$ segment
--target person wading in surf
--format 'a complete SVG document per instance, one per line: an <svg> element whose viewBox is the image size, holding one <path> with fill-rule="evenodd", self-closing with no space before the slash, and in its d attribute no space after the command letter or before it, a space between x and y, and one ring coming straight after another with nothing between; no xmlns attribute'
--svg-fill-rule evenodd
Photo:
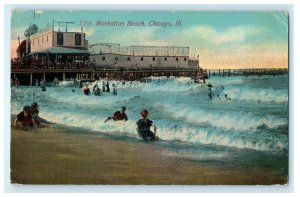
<svg viewBox="0 0 300 197"><path fill-rule="evenodd" d="M90 90L88 86L87 84L84 90L84 94L86 95L90 95Z"/></svg>
<svg viewBox="0 0 300 197"><path fill-rule="evenodd" d="M106 122L112 119L115 121L121 121L119 120L126 121L128 120L128 118L125 112L126 112L126 108L124 105L122 108L121 106L121 111L116 111L113 116L114 117L109 117L104 121Z"/></svg>
<svg viewBox="0 0 300 197"><path fill-rule="evenodd" d="M140 113L142 118L136 122L137 127L137 131L139 135L139 137L143 138L145 140L150 140L152 141L160 139L156 136L156 131L157 127L156 126L152 120L148 119L148 114L149 114L147 110L145 109L143 109ZM154 132L151 131L150 128L152 125L153 127Z"/></svg>

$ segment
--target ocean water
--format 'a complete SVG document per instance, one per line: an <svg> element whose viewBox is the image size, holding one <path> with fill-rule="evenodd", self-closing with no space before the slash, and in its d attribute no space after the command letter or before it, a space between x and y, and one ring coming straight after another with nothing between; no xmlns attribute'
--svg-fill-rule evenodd
<svg viewBox="0 0 300 197"><path fill-rule="evenodd" d="M40 106L40 116L50 121L67 126L75 127L82 132L87 132L91 131L110 136L117 136L126 140L139 140L136 131L136 122L140 117L139 112L145 108L150 112L149 118L153 120L158 127L157 134L162 141L153 143L164 148L162 154L173 157L180 157L198 161L229 161L238 160L246 163L254 159L264 164L268 163L283 173L287 175L288 157L288 75L274 77L270 76L256 77L252 76L248 77L239 76L233 77L210 77L205 84L194 83L190 78L180 77L181 78L152 77L147 83L141 82L127 82L123 84L119 81L109 81L110 87L114 82L117 86L118 95L114 96L112 92L104 93L100 96L91 95L87 96L83 94L83 89L77 84L63 82L58 87L47 86L47 92L42 92L40 87L32 86L33 87L23 86L11 89L11 114L18 114L24 105L34 102L38 102ZM129 121L118 123L111 121L104 123L106 118L122 107L126 105ZM213 99L208 98L208 81L212 84ZM225 100L225 93L232 99ZM103 79L98 82L101 88ZM93 82L89 86L92 91Z"/></svg>

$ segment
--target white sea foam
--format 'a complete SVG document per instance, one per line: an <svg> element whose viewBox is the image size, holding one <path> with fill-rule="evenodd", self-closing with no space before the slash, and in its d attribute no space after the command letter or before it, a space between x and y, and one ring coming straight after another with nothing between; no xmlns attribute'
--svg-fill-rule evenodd
<svg viewBox="0 0 300 197"><path fill-rule="evenodd" d="M39 87L21 87L17 89L12 88L11 107L11 114L18 114L24 105L34 102L38 102L40 106L40 116L54 122L65 125L77 127L87 130L111 133L122 133L137 137L135 123L139 118L139 111L146 107L150 112L150 117L158 126L158 134L160 138L169 141L178 140L192 143L211 144L241 148L248 148L262 150L284 149L288 147L288 137L281 132L277 133L277 128L288 123L287 115L282 115L282 109L287 109L287 103L288 99L287 88L270 88L247 84L239 77L214 79L210 81L214 86L212 91L219 91L220 95L228 94L232 98L230 102L223 99L209 99L207 95L209 89L203 84L193 83L190 78L180 78L152 77L147 83L139 82L127 82L123 84L118 81L108 81L117 85L118 95L114 96L110 93L105 92L100 96L91 95L87 96L82 93L83 89L78 87L78 84L73 86L47 87L47 92L42 92ZM105 119L110 116L123 105L127 105L129 121L122 123L108 122L104 124ZM102 88L102 80L97 83ZM96 82L89 85L91 89Z"/></svg>

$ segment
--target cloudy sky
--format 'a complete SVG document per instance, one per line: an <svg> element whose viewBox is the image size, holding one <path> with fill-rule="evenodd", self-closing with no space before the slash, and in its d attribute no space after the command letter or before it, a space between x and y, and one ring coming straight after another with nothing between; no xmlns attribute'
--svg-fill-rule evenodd
<svg viewBox="0 0 300 197"><path fill-rule="evenodd" d="M183 46L190 47L190 57L197 57L199 54L200 65L204 68L243 68L288 67L288 12L266 12L256 11L252 12L208 11L69 11L32 11L13 10L11 17L11 55L15 57L15 49L18 44L18 36L24 40L24 31L31 24L36 24L41 30L54 22L56 26L58 21L75 23L68 25L68 31L80 31L82 26L90 43L100 42L117 43L123 46L137 45L164 46ZM141 26L128 26L128 21L139 22L145 24ZM121 26L113 26L112 22L125 23ZM102 22L111 22L104 25L98 25ZM61 26L60 30L65 31L65 26Z"/></svg>

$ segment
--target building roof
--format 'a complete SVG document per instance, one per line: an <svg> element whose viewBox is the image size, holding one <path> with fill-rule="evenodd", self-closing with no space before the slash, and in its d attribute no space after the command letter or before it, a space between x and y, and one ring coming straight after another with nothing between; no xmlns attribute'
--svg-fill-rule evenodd
<svg viewBox="0 0 300 197"><path fill-rule="evenodd" d="M32 52L31 54L41 53L45 53L62 54L88 54L89 52L88 50L84 49L79 49L63 47L50 47L52 48L48 48L40 51Z"/></svg>

